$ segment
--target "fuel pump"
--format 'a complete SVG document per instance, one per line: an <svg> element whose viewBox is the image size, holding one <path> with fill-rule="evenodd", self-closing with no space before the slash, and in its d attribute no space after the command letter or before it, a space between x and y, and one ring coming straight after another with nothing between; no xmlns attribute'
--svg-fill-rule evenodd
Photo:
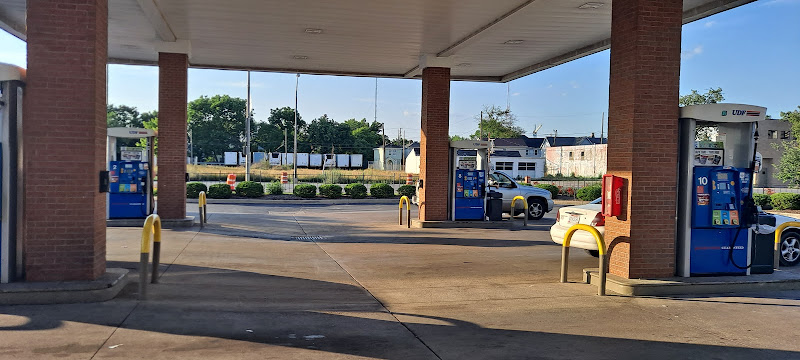
<svg viewBox="0 0 800 360"><path fill-rule="evenodd" d="M485 220L486 198L486 183L488 164L488 142L465 140L463 141L452 141L450 146L451 174L451 188L450 192L451 204L451 220Z"/></svg>
<svg viewBox="0 0 800 360"><path fill-rule="evenodd" d="M15 66L0 63L0 186L1 190L0 195L0 283L8 283L22 278L23 273L21 233L21 226L19 214L22 208L22 196L23 191L21 177L22 171L21 150L22 108L25 85L25 70Z"/></svg>
<svg viewBox="0 0 800 360"><path fill-rule="evenodd" d="M107 206L107 219L126 219L145 218L154 212L152 167L153 161L152 147L155 134L154 130L137 128L109 128L107 151L109 178L109 186ZM145 146L136 146L140 139L145 139Z"/></svg>
<svg viewBox="0 0 800 360"><path fill-rule="evenodd" d="M736 104L708 104L682 107L680 119L679 197L677 259L677 271L679 276L745 275L750 273L752 237L751 227L758 225L758 213L752 197L752 182L755 164L757 122L765 118L766 108L756 106Z"/></svg>

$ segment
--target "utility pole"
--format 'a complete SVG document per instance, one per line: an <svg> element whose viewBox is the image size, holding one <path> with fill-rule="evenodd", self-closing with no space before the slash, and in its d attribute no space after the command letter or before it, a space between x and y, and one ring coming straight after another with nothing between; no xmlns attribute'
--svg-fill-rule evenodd
<svg viewBox="0 0 800 360"><path fill-rule="evenodd" d="M406 155L405 153L406 143L404 135L404 130L403 132L402 127L399 132L399 138L401 139L402 143L402 148L401 163L401 167L404 171L405 167L405 161Z"/></svg>
<svg viewBox="0 0 800 360"><path fill-rule="evenodd" d="M479 133L480 135L479 140L483 141L483 133L482 129L483 121L483 112L482 110L480 114L479 127Z"/></svg>
<svg viewBox="0 0 800 360"><path fill-rule="evenodd" d="M559 163L559 167L558 174L561 174L563 161L563 147L560 147ZM553 143L553 147L557 145L557 129L553 131L555 132Z"/></svg>
<svg viewBox="0 0 800 360"><path fill-rule="evenodd" d="M250 92L251 88L251 81L250 72L248 69L247 74L247 101L245 117L245 165L246 168L245 181L250 181L251 163L250 159L251 147L251 116L250 118L251 100Z"/></svg>
<svg viewBox="0 0 800 360"><path fill-rule="evenodd" d="M297 178L297 131L298 109L297 111L298 103L298 98L299 80L300 74L299 76L299 72L296 76L296 87L295 98L294 121L294 128L293 151L293 166L294 170L293 175L293 185L296 184Z"/></svg>
<svg viewBox="0 0 800 360"><path fill-rule="evenodd" d="M381 124L381 138L383 138L383 145L381 145L381 170L386 170L386 124Z"/></svg>
<svg viewBox="0 0 800 360"><path fill-rule="evenodd" d="M601 119L601 130L600 143L603 144L604 130L604 121L605 113L603 112Z"/></svg>
<svg viewBox="0 0 800 360"><path fill-rule="evenodd" d="M288 130L286 127L284 130L284 137L285 137L283 145L284 149L284 154L288 154ZM281 165L286 165L284 164L286 156L282 155L281 156Z"/></svg>

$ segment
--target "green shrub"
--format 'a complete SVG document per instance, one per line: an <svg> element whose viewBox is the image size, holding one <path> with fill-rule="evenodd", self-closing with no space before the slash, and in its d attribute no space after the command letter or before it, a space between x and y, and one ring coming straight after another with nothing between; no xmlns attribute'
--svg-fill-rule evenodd
<svg viewBox="0 0 800 360"><path fill-rule="evenodd" d="M388 184L379 183L371 186L369 191L371 196L378 198L388 198L394 196L394 189Z"/></svg>
<svg viewBox="0 0 800 360"><path fill-rule="evenodd" d="M550 184L536 184L535 187L541 188L547 190L551 193L553 198L556 198L559 192L559 188L554 185Z"/></svg>
<svg viewBox="0 0 800 360"><path fill-rule="evenodd" d="M307 198L312 198L316 196L317 190L316 186L309 184L299 184L294 187L293 194L300 197Z"/></svg>
<svg viewBox="0 0 800 360"><path fill-rule="evenodd" d="M592 201L600 197L602 192L600 185L591 185L586 187L579 189L576 194L577 198L584 201Z"/></svg>
<svg viewBox="0 0 800 360"><path fill-rule="evenodd" d="M231 197L232 193L229 185L225 184L213 184L208 188L208 192L207 194L208 198L217 199L226 199Z"/></svg>
<svg viewBox="0 0 800 360"><path fill-rule="evenodd" d="M262 184L257 182L251 181L244 181L236 184L235 190L237 195L252 198L260 197L264 195L264 188Z"/></svg>
<svg viewBox="0 0 800 360"><path fill-rule="evenodd" d="M770 200L772 205L774 209L779 210L800 210L800 194L788 193L778 193L771 195Z"/></svg>
<svg viewBox="0 0 800 360"><path fill-rule="evenodd" d="M208 189L206 185L202 183L196 182L191 182L186 184L186 197L188 198L195 199L199 197L199 193L202 191L206 191L206 193Z"/></svg>
<svg viewBox="0 0 800 360"><path fill-rule="evenodd" d="M416 187L413 185L403 185L398 188L397 193L402 196L406 196L410 198L414 196L416 193Z"/></svg>
<svg viewBox="0 0 800 360"><path fill-rule="evenodd" d="M763 208L768 209L772 207L770 196L765 194L754 194L753 196L755 204L762 207Z"/></svg>
<svg viewBox="0 0 800 360"><path fill-rule="evenodd" d="M360 183L352 183L345 186L345 193L354 199L364 199L367 195L367 187Z"/></svg>
<svg viewBox="0 0 800 360"><path fill-rule="evenodd" d="M274 181L266 185L266 193L272 195L279 195L283 194L283 189L282 184L278 181Z"/></svg>
<svg viewBox="0 0 800 360"><path fill-rule="evenodd" d="M319 187L319 191L320 195L329 198L340 198L342 195L342 187L338 185L334 184L324 184Z"/></svg>

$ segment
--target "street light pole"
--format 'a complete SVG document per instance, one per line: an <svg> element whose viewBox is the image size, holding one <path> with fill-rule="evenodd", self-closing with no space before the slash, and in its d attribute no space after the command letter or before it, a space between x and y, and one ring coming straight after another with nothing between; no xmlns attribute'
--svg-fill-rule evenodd
<svg viewBox="0 0 800 360"><path fill-rule="evenodd" d="M250 92L251 88L250 72L248 69L247 74L247 101L245 117L245 138L246 142L245 149L245 166L246 168L245 181L250 181L251 165L250 159L251 157L251 100Z"/></svg>
<svg viewBox="0 0 800 360"><path fill-rule="evenodd" d="M298 72L296 75L296 90L295 94L294 129L293 155L293 186L297 181L297 127L298 113L297 109L298 105L298 100L299 78L300 76Z"/></svg>

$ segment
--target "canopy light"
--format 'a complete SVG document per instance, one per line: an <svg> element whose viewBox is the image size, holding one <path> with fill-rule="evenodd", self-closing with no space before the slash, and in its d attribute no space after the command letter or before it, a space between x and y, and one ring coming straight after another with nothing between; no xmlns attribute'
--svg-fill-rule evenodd
<svg viewBox="0 0 800 360"><path fill-rule="evenodd" d="M308 59L308 56L302 55L294 55L293 57L294 59L303 60Z"/></svg>
<svg viewBox="0 0 800 360"><path fill-rule="evenodd" d="M581 9L596 9L601 7L605 4L604 3L596 2L588 2L584 4L579 6L578 8Z"/></svg>
<svg viewBox="0 0 800 360"><path fill-rule="evenodd" d="M524 42L524 40L507 40L509 41L505 41L504 44L520 44Z"/></svg>
<svg viewBox="0 0 800 360"><path fill-rule="evenodd" d="M469 63L459 63L461 64L457 64L456 66L461 67L468 67L472 65Z"/></svg>
<svg viewBox="0 0 800 360"><path fill-rule="evenodd" d="M306 28L305 31L305 33L312 34L320 34L324 31L322 29L314 28Z"/></svg>

